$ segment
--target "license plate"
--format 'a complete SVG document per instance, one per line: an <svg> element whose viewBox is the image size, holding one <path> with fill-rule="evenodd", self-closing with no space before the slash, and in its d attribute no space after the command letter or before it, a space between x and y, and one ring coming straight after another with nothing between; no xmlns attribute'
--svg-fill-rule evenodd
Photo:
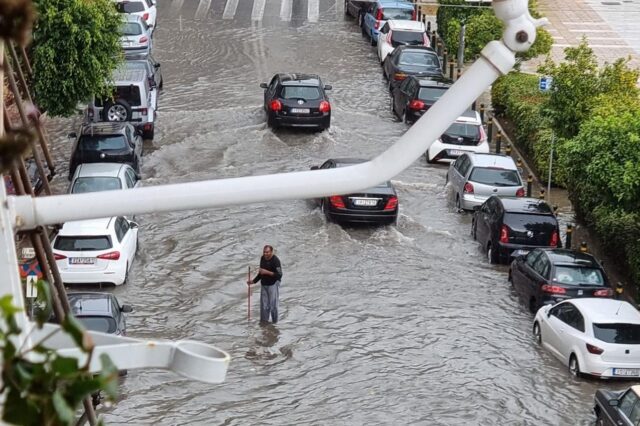
<svg viewBox="0 0 640 426"><path fill-rule="evenodd" d="M376 206L377 204L377 200L373 199L358 199L354 200L354 205L359 206Z"/></svg>
<svg viewBox="0 0 640 426"><path fill-rule="evenodd" d="M640 376L640 369L634 369L618 368L614 368L612 373L616 376Z"/></svg>
<svg viewBox="0 0 640 426"><path fill-rule="evenodd" d="M511 253L511 257L517 257L526 255L530 252L528 250L524 250L520 249L518 250L516 250Z"/></svg>
<svg viewBox="0 0 640 426"><path fill-rule="evenodd" d="M459 150L448 150L448 154L451 156L459 156L465 153L465 151Z"/></svg>
<svg viewBox="0 0 640 426"><path fill-rule="evenodd" d="M91 257L82 257L78 258L76 257L73 257L69 258L69 263L72 264L95 264L96 259Z"/></svg>
<svg viewBox="0 0 640 426"><path fill-rule="evenodd" d="M310 113L310 109L308 108L291 108L291 113L306 114Z"/></svg>

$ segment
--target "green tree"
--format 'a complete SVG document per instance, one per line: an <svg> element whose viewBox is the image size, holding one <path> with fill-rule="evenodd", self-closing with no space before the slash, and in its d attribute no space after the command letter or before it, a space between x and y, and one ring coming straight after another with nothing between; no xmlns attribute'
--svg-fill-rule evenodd
<svg viewBox="0 0 640 426"><path fill-rule="evenodd" d="M112 73L122 59L121 47L119 42L120 36L121 17L111 0L35 0L37 19L33 34L33 42L31 56L34 70L33 81L37 105L55 116L68 116L74 113L78 103L88 101L92 95L110 95L109 81Z"/></svg>

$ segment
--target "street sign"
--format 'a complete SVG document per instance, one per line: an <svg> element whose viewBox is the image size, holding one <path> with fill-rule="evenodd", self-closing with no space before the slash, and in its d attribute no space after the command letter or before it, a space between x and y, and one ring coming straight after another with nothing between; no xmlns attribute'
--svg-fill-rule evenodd
<svg viewBox="0 0 640 426"><path fill-rule="evenodd" d="M546 76L540 76L539 79L539 90L543 92L546 92L550 90L552 85L553 79L552 77Z"/></svg>
<svg viewBox="0 0 640 426"><path fill-rule="evenodd" d="M36 284L38 280L38 278L35 274L31 274L26 277L26 297L29 298L37 298L37 289Z"/></svg>
<svg viewBox="0 0 640 426"><path fill-rule="evenodd" d="M36 257L35 249L32 247L24 247L23 246L21 255L22 259L32 259Z"/></svg>

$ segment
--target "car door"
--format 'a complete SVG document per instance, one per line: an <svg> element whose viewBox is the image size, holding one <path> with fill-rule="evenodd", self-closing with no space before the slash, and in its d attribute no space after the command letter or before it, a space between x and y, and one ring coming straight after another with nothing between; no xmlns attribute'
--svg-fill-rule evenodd
<svg viewBox="0 0 640 426"><path fill-rule="evenodd" d="M542 287L549 279L551 264L547 255L541 251L541 255L536 258L536 260L531 267L526 268L526 281L527 279L526 292L528 297L527 301L534 297L538 306L541 302L542 296Z"/></svg>
<svg viewBox="0 0 640 426"><path fill-rule="evenodd" d="M274 94L275 93L278 82L278 77L277 75L273 77L268 86L264 91L264 107L265 111L268 111L268 107L269 103L272 99Z"/></svg>
<svg viewBox="0 0 640 426"><path fill-rule="evenodd" d="M388 35L389 29L389 25L390 24L386 23L385 24L380 31L379 38L378 37L377 51L379 59L382 60L383 51L383 47L386 41Z"/></svg>
<svg viewBox="0 0 640 426"><path fill-rule="evenodd" d="M476 237L484 249L486 247L489 236L489 224L492 213L492 208L494 204L494 200L491 198L481 205L480 210L476 212Z"/></svg>
<svg viewBox="0 0 640 426"><path fill-rule="evenodd" d="M558 347L560 353L563 361L568 364L570 356L576 347L580 351L582 351L586 344L585 339L585 322L583 316L576 306L570 303L567 303L564 312L564 323L565 325L560 328L561 332Z"/></svg>
<svg viewBox="0 0 640 426"><path fill-rule="evenodd" d="M334 160L327 160L326 162L321 165L319 169L326 169L335 168L335 163L332 161ZM324 203L328 203L329 201L327 197L324 198L319 200L319 204L321 205Z"/></svg>
<svg viewBox="0 0 640 426"><path fill-rule="evenodd" d="M619 400L619 405L614 408L615 413L614 418L615 423L612 424L623 426L637 426L640 421L640 402L638 397L632 389L629 389Z"/></svg>
<svg viewBox="0 0 640 426"><path fill-rule="evenodd" d="M134 259L136 248L136 230L131 228L128 220L122 216L117 219L120 220L120 224L123 236L121 243L123 247L126 252L127 260L129 267L132 265Z"/></svg>
<svg viewBox="0 0 640 426"><path fill-rule="evenodd" d="M393 68L393 64L394 60L397 55L398 51L398 49L394 49L391 53L388 54L383 63L383 72L386 78L388 79L392 78L390 76L391 69Z"/></svg>
<svg viewBox="0 0 640 426"><path fill-rule="evenodd" d="M374 27L376 19L374 18L377 16L378 10L380 7L380 5L376 3L373 7L365 16L364 25L365 23L365 30L367 34L369 37L373 37L372 34L372 28Z"/></svg>
<svg viewBox="0 0 640 426"><path fill-rule="evenodd" d="M565 321L567 320L566 315L567 307L569 303L565 302L556 305L550 309L540 325L542 334L542 344L556 357L564 363L567 362L562 354L564 344L561 341L566 334L566 330L568 326Z"/></svg>
<svg viewBox="0 0 640 426"><path fill-rule="evenodd" d="M538 250L534 250L526 255L515 259L512 269L512 282L516 291L522 298L527 303L530 299L529 283L530 281L530 271L538 258L542 253Z"/></svg>
<svg viewBox="0 0 640 426"><path fill-rule="evenodd" d="M394 89L392 93L392 97L394 104L394 110L400 118L402 117L404 112L405 96L406 91L409 84L409 79L405 79L398 87Z"/></svg>
<svg viewBox="0 0 640 426"><path fill-rule="evenodd" d="M125 170L125 177L126 185L127 189L134 188L138 185L139 181L137 174L131 168L127 167Z"/></svg>

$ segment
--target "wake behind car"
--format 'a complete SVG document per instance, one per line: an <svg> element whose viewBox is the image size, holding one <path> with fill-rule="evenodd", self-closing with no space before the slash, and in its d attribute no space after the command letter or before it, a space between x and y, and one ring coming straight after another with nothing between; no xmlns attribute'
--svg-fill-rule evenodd
<svg viewBox="0 0 640 426"><path fill-rule="evenodd" d="M474 110L469 109L456 119L442 135L435 141L431 145L425 154L428 163L443 162L449 162L468 152L483 153L489 153L490 149L488 139L482 123L480 113Z"/></svg>
<svg viewBox="0 0 640 426"><path fill-rule="evenodd" d="M387 181L375 187L367 189L361 192L345 195L336 195L316 200L328 221L370 224L393 224L397 222L399 208L397 194L391 182ZM320 166L313 166L311 170L319 170L351 166L367 160L346 158L329 159Z"/></svg>
<svg viewBox="0 0 640 426"><path fill-rule="evenodd" d="M425 77L407 76L399 85L393 89L391 94L392 98L391 102L392 112L406 123L411 124L418 120L444 94L453 83L453 81L447 78L437 76L429 77Z"/></svg>
<svg viewBox="0 0 640 426"><path fill-rule="evenodd" d="M324 84L319 76L314 74L279 73L272 78L269 84L261 82L260 87L264 89L264 109L267 115L267 124L274 129L280 127L294 127L326 129L330 128L331 112L331 106L325 91L331 90L331 86Z"/></svg>
<svg viewBox="0 0 640 426"><path fill-rule="evenodd" d="M604 270L592 255L565 249L536 249L526 254L518 255L511 264L509 271L509 281L533 314L544 304L552 304L572 298L593 297L612 298L614 294Z"/></svg>
<svg viewBox="0 0 640 426"><path fill-rule="evenodd" d="M640 312L628 302L619 300L596 298L583 298L569 300L553 305L544 305L536 314L533 325L534 339L569 368L570 373L576 377L586 375L601 378L631 378L636 380L640 378L640 318Z"/></svg>
<svg viewBox="0 0 640 426"><path fill-rule="evenodd" d="M414 75L420 77L434 76L443 78L444 76L439 58L433 49L423 46L405 46L397 46L386 58L383 64L383 72L389 83L389 88L390 92L402 82L406 78L410 75Z"/></svg>
<svg viewBox="0 0 640 426"><path fill-rule="evenodd" d="M73 133L69 134L69 138L76 138L72 148L69 169L69 180L73 177L78 165L84 163L118 163L127 164L133 168L136 173L140 173L140 167L143 142L139 132L129 123L91 123L81 125L79 134Z"/></svg>
<svg viewBox="0 0 640 426"><path fill-rule="evenodd" d="M532 250L538 247L560 247L559 228L558 222L550 206L542 200L529 198L505 197L491 196L475 211L472 221L472 237L479 242L490 263L508 263L512 253L516 250Z"/></svg>
<svg viewBox="0 0 640 426"><path fill-rule="evenodd" d="M598 389L595 394L594 399L595 401L594 410L596 417L596 426L637 426L640 422L640 385L635 385L625 390L619 391L613 391L606 389Z"/></svg>

